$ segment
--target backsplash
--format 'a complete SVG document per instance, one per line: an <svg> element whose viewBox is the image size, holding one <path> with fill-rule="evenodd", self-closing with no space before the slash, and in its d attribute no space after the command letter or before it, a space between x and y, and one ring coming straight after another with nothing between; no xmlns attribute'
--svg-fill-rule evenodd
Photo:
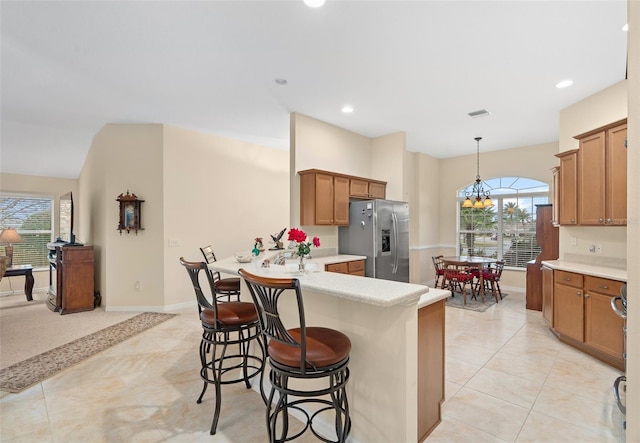
<svg viewBox="0 0 640 443"><path fill-rule="evenodd" d="M590 255L566 253L563 256L563 260L565 261L605 267L626 270L627 268L627 262L626 258L610 257L599 255Z"/></svg>

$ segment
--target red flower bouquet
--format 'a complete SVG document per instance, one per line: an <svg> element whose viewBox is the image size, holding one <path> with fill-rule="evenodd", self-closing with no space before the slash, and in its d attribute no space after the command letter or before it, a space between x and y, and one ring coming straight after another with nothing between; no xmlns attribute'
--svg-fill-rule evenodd
<svg viewBox="0 0 640 443"><path fill-rule="evenodd" d="M300 257L304 257L310 254L310 250L311 246L318 247L320 246L320 240L318 237L314 237L311 242L307 242L307 236L305 232L301 230L292 227L288 233L288 240L297 242L297 253Z"/></svg>

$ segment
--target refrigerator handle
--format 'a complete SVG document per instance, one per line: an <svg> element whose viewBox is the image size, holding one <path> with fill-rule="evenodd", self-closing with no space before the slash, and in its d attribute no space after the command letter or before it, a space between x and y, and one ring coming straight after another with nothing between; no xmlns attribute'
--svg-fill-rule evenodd
<svg viewBox="0 0 640 443"><path fill-rule="evenodd" d="M393 236L392 253L392 257L393 265L392 272L393 274L397 273L398 267L398 225L397 214L394 212L392 212L392 224Z"/></svg>

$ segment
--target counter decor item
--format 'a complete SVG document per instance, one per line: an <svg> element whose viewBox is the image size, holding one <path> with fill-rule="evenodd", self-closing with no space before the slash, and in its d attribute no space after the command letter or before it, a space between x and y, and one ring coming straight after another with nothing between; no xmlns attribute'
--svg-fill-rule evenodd
<svg viewBox="0 0 640 443"><path fill-rule="evenodd" d="M312 244L316 248L320 246L320 239L314 236L311 242L305 241L307 240L307 236L305 232L296 228L291 228L288 234L288 240L296 243L298 245L296 247L299 258L298 269L300 273L304 273L305 269L305 259L310 253L311 248Z"/></svg>
<svg viewBox="0 0 640 443"><path fill-rule="evenodd" d="M274 247L270 248L270 250L279 250L284 249L281 239L283 235L286 230L286 226L283 230L276 234L272 235L271 236L272 240L275 245Z"/></svg>
<svg viewBox="0 0 640 443"><path fill-rule="evenodd" d="M263 239L260 237L256 237L255 240L255 246L259 251L260 252L264 252L265 249L263 245Z"/></svg>

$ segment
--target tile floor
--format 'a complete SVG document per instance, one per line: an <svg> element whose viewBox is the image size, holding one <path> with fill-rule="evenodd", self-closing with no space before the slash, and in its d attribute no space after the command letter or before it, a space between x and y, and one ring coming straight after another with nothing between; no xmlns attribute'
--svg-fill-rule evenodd
<svg viewBox="0 0 640 443"><path fill-rule="evenodd" d="M194 403L201 388L197 350L201 329L194 308L49 379L18 394L4 394L0 400L0 441L5 442L260 442L265 440L262 402L255 391L232 385L223 387L223 408L217 435L208 434L213 408L213 393L208 391L202 404ZM525 311L523 292L511 291L502 302L483 313L446 308L446 395L442 422L428 438L427 442L623 442L622 417L613 401L611 385L619 372L557 341L548 330L539 312ZM308 433L299 442L319 441Z"/></svg>

